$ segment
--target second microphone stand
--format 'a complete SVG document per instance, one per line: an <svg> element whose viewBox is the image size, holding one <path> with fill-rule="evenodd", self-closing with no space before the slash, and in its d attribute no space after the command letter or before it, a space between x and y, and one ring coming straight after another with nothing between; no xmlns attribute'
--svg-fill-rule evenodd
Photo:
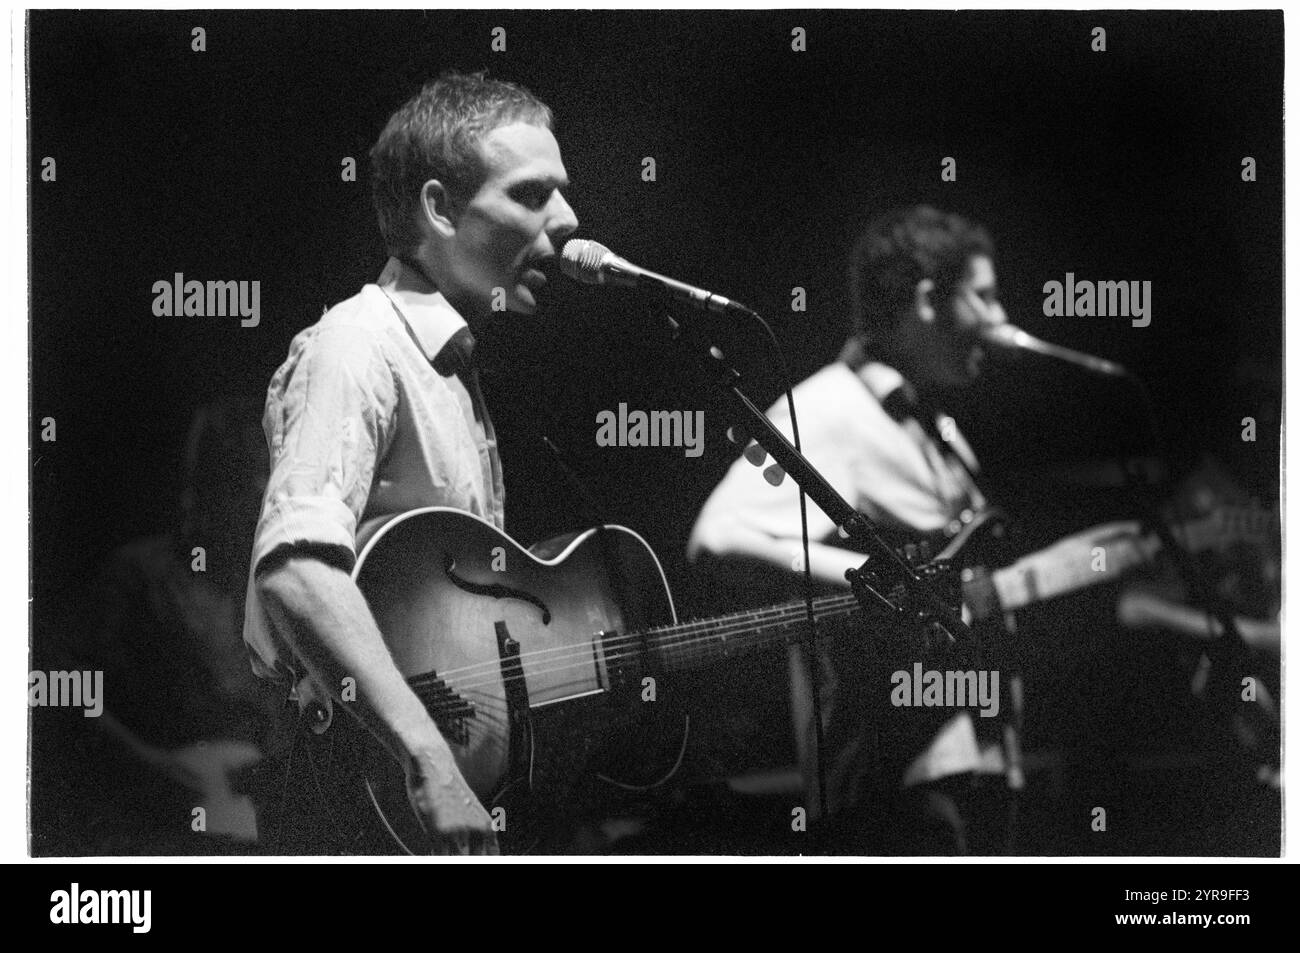
<svg viewBox="0 0 1300 953"><path fill-rule="evenodd" d="M957 642L976 643L976 638L957 611L887 542L871 519L854 509L800 451L796 449L739 387L740 374L728 365L721 351L705 339L694 321L664 306L659 314L668 322L674 341L721 393L729 424L749 435L844 533L863 547L864 564L845 573L864 610L879 613L882 609L901 623L924 626L939 625Z"/></svg>
<svg viewBox="0 0 1300 953"><path fill-rule="evenodd" d="M864 613L902 626L917 627L925 635L937 627L947 634L953 644L980 653L980 641L949 602L888 543L871 519L854 509L799 450L795 448L739 387L740 374L728 365L722 352L705 338L694 315L666 301L654 305L654 313L663 318L680 350L704 377L712 381L721 396L727 424L751 437L837 526L845 536L856 542L865 556L861 566L844 574ZM817 722L819 795L823 818L826 814L825 774L822 767L820 707L814 697L814 716ZM875 707L883 719L887 713L883 691L873 691ZM815 674L817 663L815 657L812 662Z"/></svg>

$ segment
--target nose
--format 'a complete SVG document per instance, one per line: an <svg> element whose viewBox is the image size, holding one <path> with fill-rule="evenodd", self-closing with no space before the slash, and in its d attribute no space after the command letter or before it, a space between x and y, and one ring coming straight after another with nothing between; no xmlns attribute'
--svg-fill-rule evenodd
<svg viewBox="0 0 1300 953"><path fill-rule="evenodd" d="M551 239L553 245L557 246L577 229L579 223L575 213L563 195L557 188L552 198L553 209L550 223L547 228L547 232Z"/></svg>

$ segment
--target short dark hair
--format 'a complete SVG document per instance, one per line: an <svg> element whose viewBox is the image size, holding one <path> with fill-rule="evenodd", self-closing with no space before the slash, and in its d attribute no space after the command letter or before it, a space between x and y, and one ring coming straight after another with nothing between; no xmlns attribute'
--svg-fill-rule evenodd
<svg viewBox="0 0 1300 953"><path fill-rule="evenodd" d="M913 299L917 283L927 278L934 282L937 297L947 297L964 277L970 259L979 255L993 256L993 242L985 229L953 213L944 212L930 206L917 206L894 210L872 220L853 248L848 269L853 325L851 341L869 347L894 330L899 314L906 310Z"/></svg>
<svg viewBox="0 0 1300 953"><path fill-rule="evenodd" d="M414 214L424 183L435 178L446 187L453 213L469 200L481 185L486 174L477 148L480 140L495 128L519 121L552 129L552 111L525 88L509 82L488 78L484 72L470 73L447 72L426 85L391 116L370 152L373 198L381 232L391 254L410 252L419 243L420 235Z"/></svg>

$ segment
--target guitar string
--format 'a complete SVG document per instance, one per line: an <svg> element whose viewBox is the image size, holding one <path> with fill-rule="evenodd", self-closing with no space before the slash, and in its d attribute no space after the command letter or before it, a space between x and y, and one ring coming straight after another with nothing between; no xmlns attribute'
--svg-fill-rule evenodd
<svg viewBox="0 0 1300 953"><path fill-rule="evenodd" d="M601 640L602 647L616 647L629 642L647 640L660 633L657 647L668 649L682 646L698 632L708 636L725 635L767 622L780 620L784 616L792 618L803 615L805 611L803 603L792 602L757 610L732 614L714 619L664 625L624 635ZM566 645L520 653L516 658L537 658L546 654L571 650L584 657L590 656L590 643L579 646ZM851 595L825 597L817 602L816 609L834 613L857 599ZM433 673L432 678L443 678L455 674L463 674L479 668L495 668L501 664L497 659Z"/></svg>
<svg viewBox="0 0 1300 953"><path fill-rule="evenodd" d="M716 638L763 627L763 623L802 615L802 605L795 603L788 603L753 612L736 614L718 619L658 627L602 641L602 647L624 645L628 643L654 640L653 649L662 651L677 650L680 657L699 657L716 651ZM520 658L538 659L542 655L541 664L551 664L550 668L535 668L526 673L503 677L508 681L527 676L538 676L575 667L585 667L591 659L591 645L561 646L521 653ZM851 595L825 598L818 607L828 616L843 612L844 607L852 608L857 599ZM499 667L499 659L438 673L437 678L456 673L463 674L480 668ZM496 673L487 681L464 683L457 687L467 691L496 684ZM641 655L641 651L604 654L607 663ZM581 666L552 664L581 656ZM686 656L680 654L684 650L692 655Z"/></svg>
<svg viewBox="0 0 1300 953"><path fill-rule="evenodd" d="M659 633L676 639L678 643L686 642L697 631L705 631L707 635L727 632L732 625L738 624L743 627L797 614L802 615L805 611L802 603L791 602L757 610L732 614L714 619L664 625L602 640L602 646L616 646L624 642L647 639ZM440 678L463 674L477 668L498 667L500 659L488 661L435 672L429 677ZM519 658L533 658L549 653L575 650L586 656L590 651L590 644L580 646L564 645L522 653ZM854 597L845 595L829 597L819 600L816 608L833 608ZM672 647L674 642L661 640L663 646ZM712 626L713 633L706 632Z"/></svg>
<svg viewBox="0 0 1300 953"><path fill-rule="evenodd" d="M495 673L488 679L461 682L455 686L447 686L454 691L468 691L495 685L498 680L511 681L526 677L532 678L542 675L584 667L593 663L589 645L566 656L556 656L543 660L542 664L550 667L532 668L527 672L499 676ZM677 648L679 658L689 658L694 659L716 653L716 648L707 639L701 638L687 644L679 643L675 646L654 645L653 649ZM607 664L629 658L639 657L644 654L638 650L609 653L603 657ZM825 612L826 617L851 613L856 610L856 605L846 606L838 612ZM580 663L554 665L549 663L562 662L579 656L584 660ZM738 641L734 645L744 648L746 643Z"/></svg>
<svg viewBox="0 0 1300 953"><path fill-rule="evenodd" d="M573 664L553 666L549 668L534 670L524 673L513 673L503 677L502 681L507 683L526 678L536 678L544 675L573 670L582 666ZM497 710L504 713L508 711L508 706L504 701L488 696L480 696L472 699L472 704L486 710ZM705 646L693 646L686 650L691 658L707 657L710 653ZM458 687L458 691L473 692L480 688L492 686L494 682L470 683ZM563 689L570 685L590 685L590 679L581 679L556 685L548 686L551 690ZM610 661L616 661L620 658L635 657L641 653L629 652Z"/></svg>
<svg viewBox="0 0 1300 953"><path fill-rule="evenodd" d="M714 620L656 627L645 632L647 639L656 632L660 634L652 649L678 649L678 658L696 658L716 653L715 640L707 638L725 631L755 631L760 628L746 623L761 617L774 619L793 611L798 606L777 606L751 613L745 613ZM574 654L583 657L582 665L554 665L502 677L506 682L528 677L534 677L586 666L590 659L590 646L575 647ZM826 617L854 611L854 596L829 597L822 602ZM640 650L606 654L605 661L610 663L644 654ZM496 684L496 677L484 682L467 682L457 688L469 691ZM736 641L736 651L742 651L752 647L763 640ZM564 650L570 646L524 653L530 657ZM714 631L704 633L705 637L692 640L691 630L707 629L713 625ZM480 707L505 709L505 705L495 704L495 699L487 698L488 705L480 701ZM573 656L557 655L543 660L543 664L559 662ZM613 641L640 641L642 634L637 633ZM569 684L589 684L585 679L550 687L562 688ZM829 607L837 602L839 611ZM497 665L496 661L486 664Z"/></svg>
<svg viewBox="0 0 1300 953"><path fill-rule="evenodd" d="M711 629L716 632L728 632L803 614L802 604L790 603L742 613L736 613L712 619L662 625L601 640L601 646L617 646L629 642L658 638L660 644L667 645L688 641L698 633L708 634ZM818 605L819 609L835 611L856 598L847 595L826 598ZM560 646L553 649L532 650L532 656L574 646ZM591 651L588 643L580 647L583 652ZM493 665L498 664L494 661L484 664ZM457 669L447 671L463 671Z"/></svg>
<svg viewBox="0 0 1300 953"><path fill-rule="evenodd" d="M600 640L601 647L617 649L628 643L655 640L658 647L670 649L692 641L719 635L728 636L734 633L777 623L784 618L802 617L803 609L801 604L793 603L747 613L740 613L715 619L661 626ZM526 659L537 659L550 653L571 652L588 657L592 654L591 642L579 645L573 644L522 652L513 658ZM499 658L487 661L439 671L429 676L420 675L414 678L446 678L453 675L462 675L475 669L498 668L502 662ZM851 595L828 597L817 605L818 612L841 612L847 606L856 605L856 597Z"/></svg>
<svg viewBox="0 0 1300 953"><path fill-rule="evenodd" d="M494 670L500 666L499 660L472 667L493 669L485 679L476 679L477 673L470 680L447 686L449 690L458 692L494 685L500 679L511 681L518 677L532 677L574 668L584 668L595 663L589 645L580 647L564 647L527 654L533 656L548 653L564 653L564 649L575 649L565 654L551 654L539 661L541 667L533 666L521 676L501 676ZM714 639L703 638L687 641L680 639L673 642L655 642L649 647L653 651L674 651L678 659L693 659L719 653ZM608 665L625 659L644 656L638 645L634 650L609 652L601 656ZM732 643L738 651L769 640L757 639L746 642L738 639ZM856 605L848 605L836 612L826 611L823 617L831 617L856 611ZM410 680L413 687L423 687L442 675ZM731 630L735 632L745 632L753 627L742 627ZM575 658L582 660L572 664L558 664Z"/></svg>
<svg viewBox="0 0 1300 953"><path fill-rule="evenodd" d="M656 633L661 633L654 647L661 650L677 649L680 657L707 655L715 649L714 640L707 637L719 635L740 625L739 631L758 628L755 624L765 619L777 620L794 608L798 608L796 603L710 621L662 626L610 640L601 645L644 641L649 642ZM576 665L562 665L504 676L503 682L580 667ZM570 647L563 646L549 649L521 653L521 657L534 658L549 654L542 664L560 661L570 656L550 654ZM608 663L643 654L639 651L607 654L604 659ZM829 608L831 602L848 603L852 597L825 600L826 615L844 614ZM583 656L585 666L590 652L590 645L574 646L574 654ZM503 704L489 698L490 705L480 700L478 705L483 708L497 707L504 713L509 709ZM480 685L468 683L458 687L466 691L476 690ZM583 685L586 679L550 687L563 688L570 684ZM753 644L737 641L737 651L748 648ZM702 630L704 637L693 640L691 635ZM448 671L467 671L481 666L467 666L461 669ZM499 659L483 665L499 665ZM495 678L485 684L494 684Z"/></svg>
<svg viewBox="0 0 1300 953"><path fill-rule="evenodd" d="M565 664L555 665L549 663L566 661L566 657L549 658L542 663L548 667L532 668L526 672L500 676L502 681L508 682L527 677L531 678L578 668L584 668L592 662L588 651L577 653L584 660L578 664ZM678 658L696 659L717 654L713 646L701 640L689 645L678 646ZM494 673L490 679L463 682L454 687L454 691L472 691L484 687L495 686L499 677ZM605 659L607 663L614 663L629 658L642 657L642 651L638 650L608 654ZM755 641L748 643L739 642L735 643L738 652L761 643ZM851 613L855 607L847 606L838 613L826 613L827 616Z"/></svg>
<svg viewBox="0 0 1300 953"><path fill-rule="evenodd" d="M739 613L713 620L702 620L697 622L655 627L644 632L647 640L656 633L663 633L653 647L659 649L672 649L693 651L697 655L714 650L713 636L730 634L763 627L749 623L779 620L782 616L803 618L804 606L799 603L788 603L749 613ZM825 597L817 606L819 613L829 616L843 613L845 609L855 610L856 597L851 595ZM643 634L633 633L605 644L640 640ZM635 652L607 656L611 661L640 654ZM579 652L585 659L589 654L590 646L582 646ZM704 637L693 639L693 633L701 631ZM536 650L540 654L551 650ZM561 657L545 660L558 661ZM539 672L560 670L548 669ZM698 645L690 645L693 640Z"/></svg>
<svg viewBox="0 0 1300 953"><path fill-rule="evenodd" d="M603 647L617 647L624 644L658 637L658 645L670 646L690 641L697 633L710 634L723 633L728 634L765 623L773 622L802 613L802 607L792 603L747 613L739 613L714 619L661 626L600 640ZM534 658L548 653L574 650L589 656L592 650L589 642L581 645L564 645L521 653L520 658ZM838 611L855 600L854 596L829 597L817 607L820 611ZM499 666L500 660L489 661L438 672L437 676L460 674L476 668Z"/></svg>

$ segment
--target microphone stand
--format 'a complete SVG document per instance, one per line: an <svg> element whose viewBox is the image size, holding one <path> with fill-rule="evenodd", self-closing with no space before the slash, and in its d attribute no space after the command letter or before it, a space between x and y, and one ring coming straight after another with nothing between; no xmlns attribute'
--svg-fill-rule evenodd
<svg viewBox="0 0 1300 953"><path fill-rule="evenodd" d="M722 352L708 341L699 327L665 297L653 309L667 324L673 340L704 377L710 379L719 390L728 424L750 436L846 535L861 544L865 560L859 568L847 570L845 576L865 614L885 617L902 626L918 626L924 632L937 625L956 643L963 643L977 653L981 651L979 639L939 594L929 580L921 575L885 540L872 520L852 507L802 453L798 451L739 387L740 374L728 365ZM820 749L818 753L819 793L823 819L826 815L826 794ZM873 705L882 716L888 713L883 691L872 691ZM819 743L822 735L817 697L813 698ZM818 661L813 657L814 677ZM812 688L816 697L816 678Z"/></svg>
<svg viewBox="0 0 1300 953"><path fill-rule="evenodd" d="M720 390L730 417L728 422L752 437L805 492L848 536L867 546L862 567L845 573L864 609L882 609L905 624L939 624L956 640L978 644L974 634L927 580L917 573L884 539L873 520L853 508L739 388L740 374L728 365L721 351L707 342L691 321L680 322L664 311L674 339Z"/></svg>

